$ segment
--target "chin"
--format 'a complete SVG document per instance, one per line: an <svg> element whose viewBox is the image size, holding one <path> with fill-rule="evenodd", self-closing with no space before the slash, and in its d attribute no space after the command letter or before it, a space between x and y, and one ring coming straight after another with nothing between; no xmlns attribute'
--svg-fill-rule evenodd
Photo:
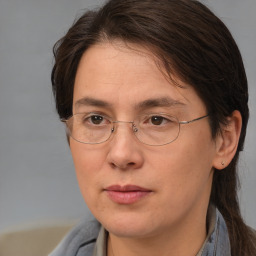
<svg viewBox="0 0 256 256"><path fill-rule="evenodd" d="M122 216L113 215L113 216L106 219L99 220L100 222L107 231L114 235L119 237L136 238L140 238L150 236L151 233L153 233L154 229L152 226L152 221L146 219L148 218L141 216L135 216L132 213L130 217L126 215Z"/></svg>
<svg viewBox="0 0 256 256"><path fill-rule="evenodd" d="M150 233L146 228L147 227L143 226L138 227L135 222L133 225L128 225L130 224L126 223L122 226L118 225L110 225L104 226L108 232L118 237L133 238L141 238L149 236L149 232Z"/></svg>

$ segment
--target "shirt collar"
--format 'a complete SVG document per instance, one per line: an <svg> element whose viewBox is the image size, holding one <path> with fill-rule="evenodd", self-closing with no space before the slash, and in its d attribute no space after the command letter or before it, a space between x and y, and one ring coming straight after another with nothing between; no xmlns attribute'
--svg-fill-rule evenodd
<svg viewBox="0 0 256 256"><path fill-rule="evenodd" d="M102 225L95 245L94 250L93 256L107 256L107 244L108 232L107 232Z"/></svg>

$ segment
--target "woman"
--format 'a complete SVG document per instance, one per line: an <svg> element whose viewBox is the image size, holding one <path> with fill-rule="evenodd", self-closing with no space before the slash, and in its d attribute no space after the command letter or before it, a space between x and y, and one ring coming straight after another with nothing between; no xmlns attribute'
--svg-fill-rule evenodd
<svg viewBox="0 0 256 256"><path fill-rule="evenodd" d="M112 256L155 255L256 255L255 238L252 230L246 226L241 217L237 197L237 176L236 169L239 153L243 147L249 113L247 81L241 56L237 46L225 25L207 8L197 1L187 0L125 0L110 0L99 10L86 12L70 29L66 35L54 46L55 63L52 73L52 83L59 117L66 123L68 139L81 192L97 222L82 223L71 232L51 255L71 256L76 255Z"/></svg>

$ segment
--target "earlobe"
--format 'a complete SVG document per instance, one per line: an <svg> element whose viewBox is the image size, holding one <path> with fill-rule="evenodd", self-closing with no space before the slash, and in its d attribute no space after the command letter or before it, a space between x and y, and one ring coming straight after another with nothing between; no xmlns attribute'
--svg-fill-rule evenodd
<svg viewBox="0 0 256 256"><path fill-rule="evenodd" d="M229 165L236 153L240 136L242 124L242 119L241 115L239 111L235 110L232 114L232 115L227 118L227 125L223 126L221 130L221 133L217 136L216 141L216 155L213 161L213 167L220 170L223 169Z"/></svg>

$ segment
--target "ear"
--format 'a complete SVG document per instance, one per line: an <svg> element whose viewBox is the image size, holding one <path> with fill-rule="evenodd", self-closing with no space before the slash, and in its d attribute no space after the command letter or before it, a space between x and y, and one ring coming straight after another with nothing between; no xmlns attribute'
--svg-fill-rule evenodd
<svg viewBox="0 0 256 256"><path fill-rule="evenodd" d="M227 118L227 125L223 125L223 126L219 135L217 136L216 141L216 153L215 157L213 161L213 167L220 170L223 169L229 165L229 164L232 160L237 150L237 148L241 131L242 123L242 119L241 115L239 111L235 110L232 114L232 115Z"/></svg>

